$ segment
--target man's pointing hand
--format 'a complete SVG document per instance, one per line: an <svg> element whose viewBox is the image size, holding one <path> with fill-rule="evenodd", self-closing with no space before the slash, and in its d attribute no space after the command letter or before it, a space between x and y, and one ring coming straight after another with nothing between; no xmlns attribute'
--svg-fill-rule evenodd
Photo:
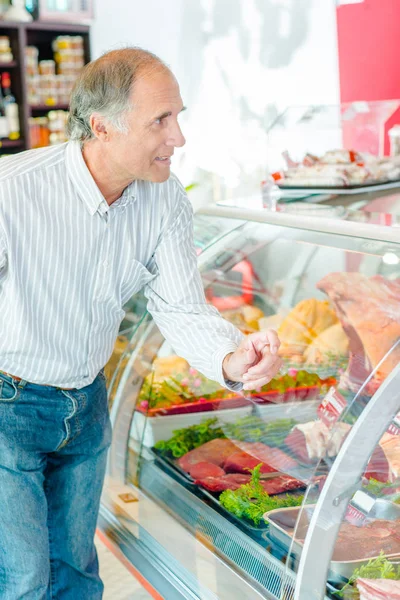
<svg viewBox="0 0 400 600"><path fill-rule="evenodd" d="M280 345L280 343L277 333L273 330L267 330L249 335L241 342L236 351L226 356L223 362L223 369L224 375L227 380L244 383L243 390L258 389L265 385L276 375L283 364L277 353Z"/></svg>

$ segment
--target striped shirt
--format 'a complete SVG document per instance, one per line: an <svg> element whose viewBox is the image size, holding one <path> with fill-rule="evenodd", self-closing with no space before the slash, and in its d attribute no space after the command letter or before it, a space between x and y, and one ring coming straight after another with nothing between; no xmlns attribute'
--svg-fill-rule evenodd
<svg viewBox="0 0 400 600"><path fill-rule="evenodd" d="M69 142L61 145L25 152L0 160L0 369L34 383L81 388L91 383L110 357L124 312L123 307L133 294L144 288L149 310L161 331L177 353L208 377L223 383L222 362L226 354L235 350L243 336L236 328L221 318L216 310L207 304L198 270L192 232L192 208L181 185L173 174L165 183L154 183L137 180L127 187L120 198L109 207L85 164L79 143Z"/></svg>

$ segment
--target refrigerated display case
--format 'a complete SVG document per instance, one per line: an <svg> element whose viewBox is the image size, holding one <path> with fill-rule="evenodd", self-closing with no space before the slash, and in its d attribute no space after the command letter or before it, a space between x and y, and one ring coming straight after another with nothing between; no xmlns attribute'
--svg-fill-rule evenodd
<svg viewBox="0 0 400 600"><path fill-rule="evenodd" d="M400 587L400 420L395 419L400 409L400 228L323 216L250 211L213 206L194 216L199 260L207 300L245 333L274 327L280 335L283 369L266 387L242 394L225 389L201 375L175 354L146 310L130 330L125 348L109 380L110 407L114 433L100 515L100 527L162 598L313 600L328 598L396 598Z"/></svg>

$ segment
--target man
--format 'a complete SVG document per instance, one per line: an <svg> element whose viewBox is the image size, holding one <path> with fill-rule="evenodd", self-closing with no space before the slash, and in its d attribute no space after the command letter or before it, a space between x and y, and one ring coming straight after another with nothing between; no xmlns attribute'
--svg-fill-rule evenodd
<svg viewBox="0 0 400 600"><path fill-rule="evenodd" d="M280 368L277 333L270 331L244 337L205 302L192 239L192 212L182 186L169 171L174 149L186 143L177 122L183 107L177 82L170 71L156 56L134 47L111 52L86 66L72 94L68 128L71 141L60 146L31 151L0 161L0 308L2 316L0 354L0 597L5 600L53 598L59 600L97 600L103 595L93 541L110 432L105 385L101 370L110 356L123 314L123 304L137 291L145 286L149 310L175 350L205 374L234 389L259 387L270 380Z"/></svg>

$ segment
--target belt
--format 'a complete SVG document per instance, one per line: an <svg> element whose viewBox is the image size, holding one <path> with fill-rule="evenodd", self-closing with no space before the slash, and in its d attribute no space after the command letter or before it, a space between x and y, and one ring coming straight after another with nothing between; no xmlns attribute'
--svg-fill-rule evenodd
<svg viewBox="0 0 400 600"><path fill-rule="evenodd" d="M22 378L13 375L4 371L0 370L0 374L4 375L13 379L13 380L18 382L22 381ZM52 386L47 384L39 384L37 385L42 385L46 387L55 387L56 389L67 390L65 391L76 389L74 388L64 388L56 386Z"/></svg>

